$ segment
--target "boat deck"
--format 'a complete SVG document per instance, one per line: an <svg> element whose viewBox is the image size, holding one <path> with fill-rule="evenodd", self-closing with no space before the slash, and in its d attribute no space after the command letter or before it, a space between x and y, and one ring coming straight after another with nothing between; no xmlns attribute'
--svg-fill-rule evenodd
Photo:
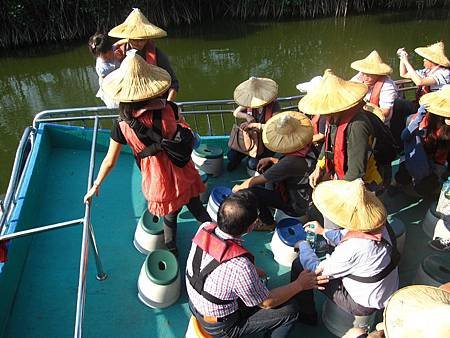
<svg viewBox="0 0 450 338"><path fill-rule="evenodd" d="M134 248L133 241L136 224L146 206L140 187L140 175L130 151L125 149L116 166L101 188L99 197L93 199L92 221L103 265L109 277L103 282L97 281L94 260L90 254L87 278L87 289L83 333L84 337L183 337L190 317L185 286L182 286L181 296L175 305L165 309L151 309L140 302L137 296L137 279L145 257ZM1 308L0 337L73 337L82 227L78 226L39 234L27 239L15 239L11 247L9 261L3 268L3 274L14 274L12 266L16 257L23 257L24 264L14 268L22 270L16 274L19 280L16 287L11 277L11 308ZM89 161L89 149L91 130L79 131L69 128L46 126L45 130L39 130L48 137L40 139L39 154L31 154L36 164L33 172L22 189L22 197L34 197L34 202L22 206L22 215L17 224L18 230L79 218L85 213L82 199L86 189ZM420 224L428 207L428 203L401 193L394 197L382 196L390 214L401 219L407 227L405 254L400 264L401 286L410 284L422 259L433 252L427 246L428 239L422 230ZM255 254L257 263L270 275L269 289L288 282L290 271L274 262L270 247L272 233L258 233L254 232L245 237L245 246ZM187 210L183 209L179 216L178 237L180 270L183 275L188 251L198 224ZM209 189L216 185L232 186L248 176L243 164L232 173L225 172L218 178L208 178ZM322 324L313 328L298 324L292 336L313 337L333 337ZM109 135L107 131L100 131L98 140L96 173L105 153ZM226 137L214 137L203 141L226 149ZM317 305L319 313L323 297L319 293Z"/></svg>

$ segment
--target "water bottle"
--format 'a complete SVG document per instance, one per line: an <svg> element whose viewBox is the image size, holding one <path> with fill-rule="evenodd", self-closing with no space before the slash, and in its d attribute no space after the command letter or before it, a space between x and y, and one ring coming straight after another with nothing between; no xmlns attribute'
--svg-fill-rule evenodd
<svg viewBox="0 0 450 338"><path fill-rule="evenodd" d="M442 215L444 219L446 219L450 217L450 177L448 177L448 179L443 183L436 209L436 211Z"/></svg>
<svg viewBox="0 0 450 338"><path fill-rule="evenodd" d="M316 235L314 231L306 231L306 241L310 244L313 249L315 248ZM314 224L310 224L308 227L309 229L314 230Z"/></svg>

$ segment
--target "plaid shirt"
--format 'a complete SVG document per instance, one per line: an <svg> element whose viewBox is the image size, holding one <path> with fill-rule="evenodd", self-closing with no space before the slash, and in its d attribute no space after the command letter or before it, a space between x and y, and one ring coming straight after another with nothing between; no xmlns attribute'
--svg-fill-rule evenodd
<svg viewBox="0 0 450 338"><path fill-rule="evenodd" d="M218 305L208 301L195 291L187 279L186 280L187 291L190 299L196 310L203 315L214 316L221 318L231 314L238 310L238 299L242 300L246 306L251 307L258 305L268 297L269 291L259 278L254 264L246 257L241 256L222 263L207 277L204 286L204 290L217 298L225 300L235 300L225 305ZM192 244L191 250L187 262L187 273L192 276L192 262L196 249L196 245ZM239 242L240 240L229 235L216 228L215 233L218 237L225 239L232 239ZM214 258L208 254L204 252L202 257L201 270Z"/></svg>

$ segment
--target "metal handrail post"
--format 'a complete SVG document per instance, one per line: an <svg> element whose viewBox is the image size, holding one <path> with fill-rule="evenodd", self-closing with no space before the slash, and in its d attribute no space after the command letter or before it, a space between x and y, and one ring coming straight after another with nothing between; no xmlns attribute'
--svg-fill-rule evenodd
<svg viewBox="0 0 450 338"><path fill-rule="evenodd" d="M82 238L80 258L79 278L78 283L77 301L74 334L75 338L82 338L82 327L84 316L84 312L86 289L86 276L88 257L88 246L89 236L91 239L94 237L92 232L90 230L90 219L91 205L89 202L85 207L85 212L83 224ZM95 156L96 143L99 119L96 117L94 124L93 138L91 148L91 152L89 168L87 192L91 188L93 179ZM96 259L100 263L98 252L94 252ZM105 275L102 270L98 271L98 275ZM96 267L101 269L101 263Z"/></svg>

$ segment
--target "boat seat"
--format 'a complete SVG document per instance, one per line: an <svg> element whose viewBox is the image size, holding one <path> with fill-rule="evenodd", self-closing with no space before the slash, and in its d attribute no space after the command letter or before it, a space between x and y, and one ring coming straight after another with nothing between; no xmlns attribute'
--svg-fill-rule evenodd
<svg viewBox="0 0 450 338"><path fill-rule="evenodd" d="M396 217L391 217L393 218L389 218L389 223L395 234L397 246L397 249L400 254L403 254L406 237L406 228L402 220Z"/></svg>
<svg viewBox="0 0 450 338"><path fill-rule="evenodd" d="M167 307L173 304L178 300L180 293L180 289L181 283L178 263L176 258L170 251L158 249L150 253L142 266L138 280L138 298L146 305L153 308L162 308Z"/></svg>
<svg viewBox="0 0 450 338"><path fill-rule="evenodd" d="M191 315L191 316L187 330L185 334L185 338L211 338L213 337L204 331L204 330L198 321L195 316Z"/></svg>
<svg viewBox="0 0 450 338"><path fill-rule="evenodd" d="M425 257L422 263L419 267L418 271L414 280L414 284L427 285L439 287L441 285L450 281L450 255L447 253L440 254L435 254Z"/></svg>
<svg viewBox="0 0 450 338"><path fill-rule="evenodd" d="M223 165L223 152L222 148L217 147L213 147L202 144L197 148L193 150L192 156L191 156L196 168L201 170L215 177L222 175Z"/></svg>
<svg viewBox="0 0 450 338"><path fill-rule="evenodd" d="M436 211L437 203L438 202L432 202L422 222L422 228L425 233L428 237L433 238L437 222L439 221L441 215Z"/></svg>
<svg viewBox="0 0 450 338"><path fill-rule="evenodd" d="M203 170L199 169L197 169L200 177L205 186L205 190L204 192L200 194L200 200L203 202L201 203L206 203L208 200L209 195L208 194L208 174L206 174Z"/></svg>
<svg viewBox="0 0 450 338"><path fill-rule="evenodd" d="M370 330L374 328L378 316L381 311L376 311L372 314L368 316L355 316L345 311L329 299L327 298L324 303L322 309L322 320L327 329L336 336L341 337L350 329L354 327L358 327Z"/></svg>
<svg viewBox="0 0 450 338"><path fill-rule="evenodd" d="M232 192L233 191L229 188L224 186L216 186L211 190L211 194L210 194L207 206L207 211L213 221L217 221L217 214L220 206L224 199L226 199Z"/></svg>
<svg viewBox="0 0 450 338"><path fill-rule="evenodd" d="M303 224L296 219L292 218L286 218L278 222L272 237L271 244L271 249L273 253L275 261L279 264L287 267L291 267L293 261L298 257L298 253L294 251L294 246L298 241L306 239L306 234L303 228Z"/></svg>
<svg viewBox="0 0 450 338"><path fill-rule="evenodd" d="M147 255L148 253L157 249L162 249L166 248L164 241L163 218L156 216L152 214L146 209L140 218L136 227L133 243L137 250L142 253Z"/></svg>

